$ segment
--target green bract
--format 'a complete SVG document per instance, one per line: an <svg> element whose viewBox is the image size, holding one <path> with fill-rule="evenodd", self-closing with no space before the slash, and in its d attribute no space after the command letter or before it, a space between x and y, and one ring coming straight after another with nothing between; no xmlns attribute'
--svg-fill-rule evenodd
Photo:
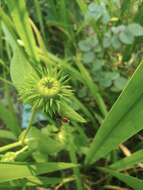
<svg viewBox="0 0 143 190"><path fill-rule="evenodd" d="M65 84L67 80L66 81L67 76L62 76L61 72L60 72L53 70L44 69L43 71L41 68L40 75L36 74L28 75L24 82L22 86L19 87L19 91L21 99L26 103L28 103L37 108L42 109L42 110L51 114L56 112L60 112L60 110L61 104L70 102L70 97L72 97L72 91L70 86Z"/></svg>

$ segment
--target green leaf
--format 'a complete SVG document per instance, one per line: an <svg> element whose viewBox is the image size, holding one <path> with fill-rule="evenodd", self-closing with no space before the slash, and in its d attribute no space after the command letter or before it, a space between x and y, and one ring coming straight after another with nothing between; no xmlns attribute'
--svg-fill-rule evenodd
<svg viewBox="0 0 143 190"><path fill-rule="evenodd" d="M78 45L80 50L84 52L87 52L91 50L91 47L88 41L87 40L84 40L80 41Z"/></svg>
<svg viewBox="0 0 143 190"><path fill-rule="evenodd" d="M25 187L41 186L46 186L47 188L47 185L54 185L60 183L65 184L63 183L67 183L74 180L74 177L65 178L63 179L64 178L52 177L40 177L30 176L29 178L28 176L26 180L26 178L21 180L22 179L18 180L13 180L12 184L11 182L8 182L0 183L0 188L9 188L11 189L13 187L20 187L27 186Z"/></svg>
<svg viewBox="0 0 143 190"><path fill-rule="evenodd" d="M26 48L26 49L30 56L36 60L38 60L38 55L36 51L36 44L32 30L28 19L29 19L24 0L6 0L7 5L8 7L13 20L13 22L18 33Z"/></svg>
<svg viewBox="0 0 143 190"><path fill-rule="evenodd" d="M88 118L90 118L90 119L94 124L94 121L95 123L94 118L90 112L87 108L80 100L75 97L73 97L73 100L76 105L79 106L79 107Z"/></svg>
<svg viewBox="0 0 143 190"><path fill-rule="evenodd" d="M51 138L50 135L45 135L47 134L41 133L41 131L39 129L32 127L30 131L29 132L27 140L29 148L33 150L38 150L43 154L49 155L50 154L54 154L58 152L63 149L62 144L61 144L57 141Z"/></svg>
<svg viewBox="0 0 143 190"><path fill-rule="evenodd" d="M33 68L28 62L24 55L17 49L14 53L14 55L11 61L10 69L10 73L11 75L12 81L14 84L16 88L18 88L22 86L26 78L30 75L36 74L35 70Z"/></svg>
<svg viewBox="0 0 143 190"><path fill-rule="evenodd" d="M0 183L7 182L13 180L19 179L26 178L33 176L44 174L60 170L62 170L75 167L76 166L75 164L67 163L58 162L54 163L39 163L35 164L23 163L18 163L14 162L16 163L0 163ZM14 172L15 171L17 172Z"/></svg>
<svg viewBox="0 0 143 190"><path fill-rule="evenodd" d="M10 131L5 130L1 129L0 132L0 139L7 139L12 140L16 140L16 138L14 134Z"/></svg>
<svg viewBox="0 0 143 190"><path fill-rule="evenodd" d="M128 169L134 166L135 165L136 165L142 162L143 160L143 150L140 150L136 152L127 157L125 157L125 158L118 161L109 166L111 169L121 170Z"/></svg>
<svg viewBox="0 0 143 190"><path fill-rule="evenodd" d="M61 108L61 114L62 112L63 116L65 116L72 120L83 123L87 121L79 114L75 111L73 109L71 106L64 103L63 105L62 103L60 110Z"/></svg>
<svg viewBox="0 0 143 190"><path fill-rule="evenodd" d="M130 32L130 34L131 32L133 36L143 36L143 28L140 24L136 23L132 23L128 25L128 29Z"/></svg>
<svg viewBox="0 0 143 190"><path fill-rule="evenodd" d="M117 178L129 186L135 190L142 190L143 188L143 180L139 179L138 178L123 174L112 170L107 169L103 169L103 171L110 173L111 175Z"/></svg>
<svg viewBox="0 0 143 190"><path fill-rule="evenodd" d="M103 38L103 47L105 48L109 48L111 44L111 39L112 37L110 32L106 32Z"/></svg>
<svg viewBox="0 0 143 190"><path fill-rule="evenodd" d="M97 4L93 2L94 3L90 3L88 7L87 19L88 18L95 18L93 19L98 20L103 14L103 7L99 5L97 5Z"/></svg>
<svg viewBox="0 0 143 190"><path fill-rule="evenodd" d="M77 58L76 63L78 68L79 68L81 75L83 83L87 86L91 94L95 99L98 105L100 110L102 111L100 112L104 115L102 116L106 116L107 113L106 106L103 100L101 94L100 96L99 90L97 86L93 81L88 71L81 62L81 60L80 55L77 55Z"/></svg>
<svg viewBox="0 0 143 190"><path fill-rule="evenodd" d="M125 31L124 31L119 34L119 38L122 43L129 45L133 43L134 41L134 37L132 33L126 28Z"/></svg>
<svg viewBox="0 0 143 190"><path fill-rule="evenodd" d="M119 50L117 49L121 48L121 42L119 40L117 35L113 35L112 40L111 38L111 43L113 48Z"/></svg>
<svg viewBox="0 0 143 190"><path fill-rule="evenodd" d="M40 178L36 177L32 176L33 177L28 177L26 181L26 179L22 180L14 180L13 183L8 182L2 183L0 183L0 188L4 188L17 187L21 187L25 186L28 187L40 185L41 186L54 185L59 183L63 180L61 178L47 177L38 177Z"/></svg>
<svg viewBox="0 0 143 190"><path fill-rule="evenodd" d="M142 100L143 92L142 84L143 68L143 63L140 64L140 65L130 80L130 81L116 102L113 106L105 120L95 136L87 155L86 160L85 162L89 164L96 161L100 158L105 156L106 155L111 151L117 148L120 143L122 143L143 129L143 124L142 126L143 118L143 98Z"/></svg>
<svg viewBox="0 0 143 190"><path fill-rule="evenodd" d="M4 106L2 102L0 102L0 118L6 125L6 127L12 131L14 135L18 136L19 135L21 131L20 127L17 122L17 120L13 114L14 113L9 112L9 110Z"/></svg>
<svg viewBox="0 0 143 190"><path fill-rule="evenodd" d="M125 86L128 80L127 78L121 76L119 77L115 80L114 81L114 85L117 91L119 91L123 90L123 89Z"/></svg>
<svg viewBox="0 0 143 190"><path fill-rule="evenodd" d="M94 52L90 51L91 52L84 53L83 56L83 62L87 64L92 63L90 62L94 62L93 61L95 57L95 56Z"/></svg>

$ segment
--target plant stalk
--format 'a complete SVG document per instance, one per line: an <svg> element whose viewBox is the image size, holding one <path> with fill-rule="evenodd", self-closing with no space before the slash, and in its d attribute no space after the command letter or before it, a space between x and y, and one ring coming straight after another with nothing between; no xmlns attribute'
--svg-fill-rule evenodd
<svg viewBox="0 0 143 190"><path fill-rule="evenodd" d="M15 148L22 145L21 141L19 141L17 142L3 146L4 147L0 147L0 153L3 152L4 152L10 149Z"/></svg>
<svg viewBox="0 0 143 190"><path fill-rule="evenodd" d="M32 123L34 119L36 113L36 109L37 108L33 107L31 115L28 126L21 140L22 144L25 144L25 142L24 142L26 137L28 134L32 126Z"/></svg>
<svg viewBox="0 0 143 190"><path fill-rule="evenodd" d="M75 167L74 169L73 167L73 171L75 178L76 182L77 190L83 190L83 186L81 180L79 167ZM76 155L74 148L74 146L72 142L71 141L70 146L69 154L71 162L75 164L79 164L78 163Z"/></svg>

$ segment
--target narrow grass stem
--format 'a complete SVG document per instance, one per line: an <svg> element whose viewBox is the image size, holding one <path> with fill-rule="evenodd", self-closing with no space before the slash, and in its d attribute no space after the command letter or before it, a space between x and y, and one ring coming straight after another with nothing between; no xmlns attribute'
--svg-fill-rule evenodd
<svg viewBox="0 0 143 190"><path fill-rule="evenodd" d="M84 85L86 85L90 91L91 94L97 103L101 112L104 118L107 114L108 112L105 102L104 104L104 100L101 95L99 91L99 89L97 85L93 82L92 77L91 77L89 72L88 71L84 66L81 61L81 54L77 53L76 57L76 61L75 62L80 71L81 75L81 76L83 80Z"/></svg>
<svg viewBox="0 0 143 190"><path fill-rule="evenodd" d="M73 171L75 178L76 182L77 190L83 190L83 188L81 180L79 167L75 167L74 169L73 167ZM74 146L72 142L71 141L70 146L69 154L71 162L75 164L79 164L78 163L76 155L74 148Z"/></svg>
<svg viewBox="0 0 143 190"><path fill-rule="evenodd" d="M31 115L28 126L23 136L21 141L23 145L24 144L26 143L24 142L26 137L30 130L32 126L32 123L34 119L36 113L36 109L37 108L33 107Z"/></svg>
<svg viewBox="0 0 143 190"><path fill-rule="evenodd" d="M3 146L4 147L0 147L0 153L7 151L13 148L15 148L22 145L21 141L19 141L17 142Z"/></svg>

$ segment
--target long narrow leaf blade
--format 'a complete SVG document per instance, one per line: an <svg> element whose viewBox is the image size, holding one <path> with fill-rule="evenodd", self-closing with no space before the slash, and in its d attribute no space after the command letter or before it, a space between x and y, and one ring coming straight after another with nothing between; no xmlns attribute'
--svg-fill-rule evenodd
<svg viewBox="0 0 143 190"><path fill-rule="evenodd" d="M30 56L36 60L38 60L38 56L36 52L36 44L32 30L31 25L30 27L28 13L26 9L25 1L23 0L6 0L7 5L9 9L11 15L14 22L15 27L18 33L26 48Z"/></svg>
<svg viewBox="0 0 143 190"><path fill-rule="evenodd" d="M107 169L103 169L103 171L110 173L111 175L117 178L129 186L135 190L142 190L143 188L143 180L139 179L135 177L129 176L131 175L127 175L111 170Z"/></svg>
<svg viewBox="0 0 143 190"><path fill-rule="evenodd" d="M86 158L86 164L88 164L98 160L99 158L104 157L108 153L114 149L121 143L125 141L134 135L142 129L143 129L143 108L142 110L143 104L143 90L142 86L143 78L143 64L140 64L140 65L132 77L127 86L122 93L116 102L97 133L92 143Z"/></svg>
<svg viewBox="0 0 143 190"><path fill-rule="evenodd" d="M25 178L32 176L34 176L38 175L52 172L60 170L62 170L75 167L76 166L75 164L67 163L60 163L56 162L58 163L46 163L30 164L26 163L22 164L18 163L0 163L0 183L7 182L13 180ZM17 172L14 172L15 171Z"/></svg>
<svg viewBox="0 0 143 190"><path fill-rule="evenodd" d="M119 170L128 169L134 166L135 165L136 165L142 162L143 160L143 150L140 150L134 153L130 156L126 157L125 158L118 161L109 166L110 168Z"/></svg>

